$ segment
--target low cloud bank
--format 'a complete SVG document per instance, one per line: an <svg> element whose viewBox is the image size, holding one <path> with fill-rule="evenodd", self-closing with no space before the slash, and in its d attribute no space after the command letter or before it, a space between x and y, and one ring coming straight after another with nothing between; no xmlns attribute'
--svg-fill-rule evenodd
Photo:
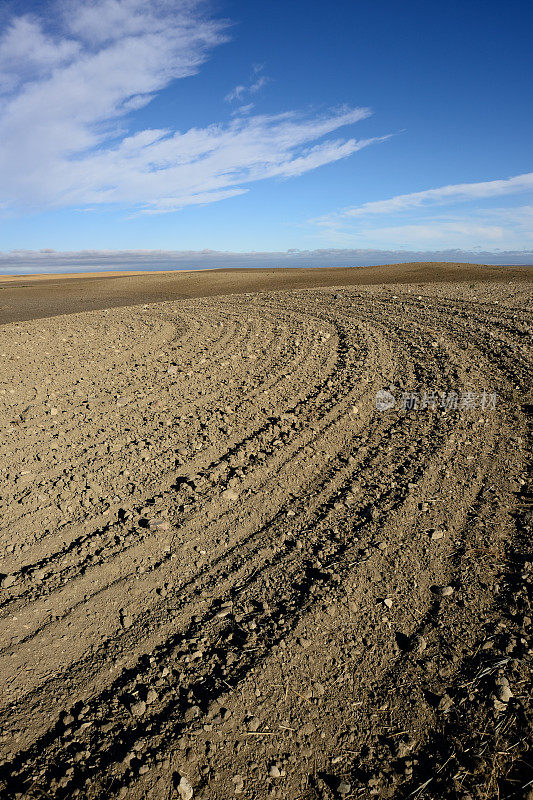
<svg viewBox="0 0 533 800"><path fill-rule="evenodd" d="M16 275L140 270L153 271L157 270L223 268L316 267L347 267L377 265L407 262L465 262L498 265L533 265L533 251L500 251L496 252L455 250L429 251L342 249L319 249L315 250L289 250L285 252L233 252L206 250L200 251L96 251L62 252L51 250L32 251L18 250L0 253L0 275Z"/></svg>

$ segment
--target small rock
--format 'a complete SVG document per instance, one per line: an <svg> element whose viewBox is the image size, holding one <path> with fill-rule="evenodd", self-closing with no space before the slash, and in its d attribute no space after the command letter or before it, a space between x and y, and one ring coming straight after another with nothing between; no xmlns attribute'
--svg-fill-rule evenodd
<svg viewBox="0 0 533 800"><path fill-rule="evenodd" d="M221 493L223 494L221 495L224 500L230 501L232 502L237 500L239 496L236 492L231 489L227 489Z"/></svg>
<svg viewBox="0 0 533 800"><path fill-rule="evenodd" d="M16 576L8 574L1 577L0 583L0 588L4 589L9 588L16 583Z"/></svg>
<svg viewBox="0 0 533 800"><path fill-rule="evenodd" d="M145 701L147 705L149 705L153 703L157 700L158 696L156 691L153 688L149 688L146 694L146 699Z"/></svg>
<svg viewBox="0 0 533 800"><path fill-rule="evenodd" d="M438 705L438 710L444 713L447 713L453 705L453 701L448 694L444 694L441 698Z"/></svg>
<svg viewBox="0 0 533 800"><path fill-rule="evenodd" d="M445 537L444 536L444 532L439 530L433 530L430 537L432 541L436 541L440 540Z"/></svg>
<svg viewBox="0 0 533 800"><path fill-rule="evenodd" d="M503 703L508 703L512 699L513 695L507 678L503 677L495 680L495 693L498 700Z"/></svg>
<svg viewBox="0 0 533 800"><path fill-rule="evenodd" d="M190 707L185 711L184 718L186 722L190 722L200 717L201 713L200 708L196 705Z"/></svg>
<svg viewBox="0 0 533 800"><path fill-rule="evenodd" d="M132 626L133 622L133 620L131 616L127 615L121 617L121 621L122 627L126 629Z"/></svg>
<svg viewBox="0 0 533 800"><path fill-rule="evenodd" d="M130 711L133 716L139 717L143 716L146 710L146 703L143 701L138 701L130 705Z"/></svg>
<svg viewBox="0 0 533 800"><path fill-rule="evenodd" d="M269 777L274 778L280 778L281 776L281 772L279 768L275 765L272 765L269 770Z"/></svg>
<svg viewBox="0 0 533 800"><path fill-rule="evenodd" d="M385 606L390 609L393 605L393 600L389 598L387 598L383 600Z"/></svg>
<svg viewBox="0 0 533 800"><path fill-rule="evenodd" d="M351 784L346 781L341 779L337 786L337 790L340 796L343 797L347 795L351 792Z"/></svg>
<svg viewBox="0 0 533 800"><path fill-rule="evenodd" d="M436 586L432 587L433 593L441 597L447 597L453 595L454 591L454 587L448 585L445 586Z"/></svg>
<svg viewBox="0 0 533 800"><path fill-rule="evenodd" d="M149 522L149 526L150 530L159 530L166 531L170 529L170 524L167 520L155 519L151 519Z"/></svg>
<svg viewBox="0 0 533 800"><path fill-rule="evenodd" d="M181 775L177 788L178 794L181 800L192 800L194 793L193 787L187 778Z"/></svg>

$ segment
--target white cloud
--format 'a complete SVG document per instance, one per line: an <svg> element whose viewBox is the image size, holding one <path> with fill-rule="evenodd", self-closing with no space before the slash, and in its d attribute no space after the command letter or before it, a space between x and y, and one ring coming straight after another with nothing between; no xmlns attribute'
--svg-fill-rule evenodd
<svg viewBox="0 0 533 800"><path fill-rule="evenodd" d="M131 206L147 212L175 210L187 205L212 202L242 193L250 182L268 178L293 176L347 156L378 139L359 141L352 138L332 141L323 138L370 115L367 109L342 108L320 116L307 117L294 113L248 116L252 107L244 105L231 122L181 131L165 129L128 132L126 115L148 103L154 95L173 81L196 73L213 48L227 40L226 23L208 18L203 0L60 0L47 6L59 34L48 31L44 20L26 15L12 20L0 37L0 207L23 208L51 208L72 205L113 203ZM263 78L258 66L248 90L257 91Z"/></svg>
<svg viewBox="0 0 533 800"><path fill-rule="evenodd" d="M244 84L238 85L225 96L225 101L231 103L237 101L241 102L246 95L252 95L256 93L271 80L268 77L260 74L264 70L264 65L259 65L255 64L252 69L252 77L249 83L245 85Z"/></svg>
<svg viewBox="0 0 533 800"><path fill-rule="evenodd" d="M243 85L238 85L227 94L224 99L228 102L240 101L247 90L247 87Z"/></svg>
<svg viewBox="0 0 533 800"><path fill-rule="evenodd" d="M231 116L245 116L250 113L255 106L254 102L243 105L238 107L238 108L231 112Z"/></svg>
<svg viewBox="0 0 533 800"><path fill-rule="evenodd" d="M327 248L315 250L302 250L294 249L282 252L233 252L208 250L198 251L150 251L146 250L112 251L98 250L75 252L57 252L53 250L0 252L0 275L117 270L155 270L244 267L346 267L420 261L453 262L469 262L485 264L533 264L533 250L496 250L487 251L456 249L427 250L371 249L352 249Z"/></svg>
<svg viewBox="0 0 533 800"><path fill-rule="evenodd" d="M408 194L398 195L387 200L369 202L356 207L346 209L330 218L365 216L371 214L389 214L423 206L492 198L507 195L533 190L533 173L528 173L505 179L471 183L455 184Z"/></svg>
<svg viewBox="0 0 533 800"><path fill-rule="evenodd" d="M490 207L492 199L533 191L533 172L501 180L451 185L414 193L399 195L387 200L370 202L311 220L312 224L318 227L320 237L325 238L328 242L346 245L356 243L370 247L393 247L406 248L433 247L470 248L499 246L508 249L530 247L533 240L533 215L531 206ZM441 208L450 207L449 213L436 213L436 206ZM461 206L461 213L455 206L471 201L468 206ZM483 207L488 201L489 207Z"/></svg>

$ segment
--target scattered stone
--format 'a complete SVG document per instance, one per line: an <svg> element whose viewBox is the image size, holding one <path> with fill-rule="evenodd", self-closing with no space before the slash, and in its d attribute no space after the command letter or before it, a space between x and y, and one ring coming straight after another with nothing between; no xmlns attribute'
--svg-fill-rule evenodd
<svg viewBox="0 0 533 800"><path fill-rule="evenodd" d="M341 779L338 783L337 787L337 791L340 796L343 797L351 793L351 784L345 780Z"/></svg>
<svg viewBox="0 0 533 800"><path fill-rule="evenodd" d="M131 704L130 708L130 712L131 712L133 716L139 717L143 716L146 711L146 703L140 700Z"/></svg>
<svg viewBox="0 0 533 800"><path fill-rule="evenodd" d="M495 681L495 695L499 701L506 704L512 699L513 695L508 681L506 677L501 677Z"/></svg>
<svg viewBox="0 0 533 800"><path fill-rule="evenodd" d="M166 531L170 529L170 524L167 520L155 519L151 519L149 522L149 530L159 530Z"/></svg>
<svg viewBox="0 0 533 800"><path fill-rule="evenodd" d="M193 705L188 708L185 712L184 717L186 723L190 722L200 717L201 713L200 709L197 705Z"/></svg>
<svg viewBox="0 0 533 800"><path fill-rule="evenodd" d="M152 688L149 688L146 694L146 699L145 701L147 705L149 705L153 703L157 700L158 696L156 691Z"/></svg>
<svg viewBox="0 0 533 800"><path fill-rule="evenodd" d="M178 794L181 800L192 800L194 793L193 787L187 778L181 775L177 788Z"/></svg>
<svg viewBox="0 0 533 800"><path fill-rule="evenodd" d="M441 698L438 704L438 710L443 713L447 713L453 705L453 700L448 694L444 694Z"/></svg>
<svg viewBox="0 0 533 800"><path fill-rule="evenodd" d="M444 586L436 586L432 587L432 590L435 595L442 597L447 597L453 595L454 591L454 587L450 585Z"/></svg>

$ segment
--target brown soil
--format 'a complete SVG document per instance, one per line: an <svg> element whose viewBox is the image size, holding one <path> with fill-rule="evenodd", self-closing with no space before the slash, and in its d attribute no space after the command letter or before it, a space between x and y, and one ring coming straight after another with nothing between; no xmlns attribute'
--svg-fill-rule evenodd
<svg viewBox="0 0 533 800"><path fill-rule="evenodd" d="M531 266L498 266L457 263L408 263L396 265L345 268L275 269L227 269L137 273L98 273L78 275L30 276L0 278L0 324L105 308L130 306L140 303L153 303L179 299L205 297L227 294L315 288L341 285L346 286L443 282L488 280L492 281L531 280L533 270Z"/></svg>
<svg viewBox="0 0 533 800"><path fill-rule="evenodd" d="M276 274L275 291L257 292L271 281L267 271L190 276L78 279L8 297L4 316L47 315L60 306L65 313L108 300L106 309L7 324L0 331L2 419L0 574L0 794L1 798L254 799L306 800L439 798L526 798L533 773L527 752L531 709L530 512L526 503L531 398L530 285L518 268L494 268L496 280L477 282L489 267L473 267L466 283L439 282L453 266L409 265L393 285L278 290L305 278L300 270ZM494 408L430 408L377 410L376 391L409 392L497 392ZM226 295L175 300L186 284L190 294L226 289ZM123 306L132 295L152 304ZM23 312L15 305L23 295L31 305ZM416 285L405 281L410 269L417 269ZM360 270L339 271L360 280Z"/></svg>

